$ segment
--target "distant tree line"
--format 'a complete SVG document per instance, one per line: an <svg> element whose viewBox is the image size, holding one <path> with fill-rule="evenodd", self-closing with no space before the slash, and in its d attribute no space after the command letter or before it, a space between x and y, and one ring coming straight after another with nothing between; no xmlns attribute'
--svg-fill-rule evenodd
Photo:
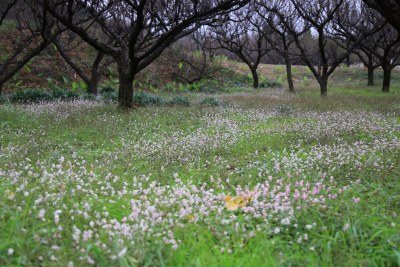
<svg viewBox="0 0 400 267"><path fill-rule="evenodd" d="M174 43L190 43L192 48L199 51L201 60L194 63L191 56L181 60L190 66L190 71L180 74L182 80L193 82L208 74L207 60L220 52L246 63L252 75L254 88L259 87L258 67L260 63L277 63L286 65L288 87L291 92L295 91L292 72L292 64L302 64L308 67L319 84L322 97L328 95L328 79L341 64L351 64L351 58L357 57L368 69L368 85L374 85L374 70L381 66L384 72L382 91L389 92L392 70L400 64L400 3L396 0L231 0L127 0L104 1L83 0L0 0L0 27L10 27L16 35L11 51L0 51L0 94L5 83L31 60L51 45L84 82L91 94L97 94L98 82L110 64L116 64L119 78L118 102L121 107L132 107L134 82L138 74L161 56ZM76 59L76 53L84 45L93 48L93 60L84 64Z"/></svg>

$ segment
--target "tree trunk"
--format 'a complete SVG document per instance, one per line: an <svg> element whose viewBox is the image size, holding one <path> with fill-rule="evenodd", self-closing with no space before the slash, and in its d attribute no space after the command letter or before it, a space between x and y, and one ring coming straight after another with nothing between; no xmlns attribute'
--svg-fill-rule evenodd
<svg viewBox="0 0 400 267"><path fill-rule="evenodd" d="M88 85L88 91L90 94L97 95L98 93L98 85L101 74L99 70L101 61L102 61L105 55L101 52L98 52L98 54L92 66L91 75L92 73L90 81Z"/></svg>
<svg viewBox="0 0 400 267"><path fill-rule="evenodd" d="M250 68L252 74L253 80L253 88L257 89L259 86L259 77L257 71L257 69L255 68Z"/></svg>
<svg viewBox="0 0 400 267"><path fill-rule="evenodd" d="M368 86L373 86L374 84L374 67L370 65L366 67L368 68Z"/></svg>
<svg viewBox="0 0 400 267"><path fill-rule="evenodd" d="M290 94L295 92L293 80L292 71L292 65L290 60L287 54L285 54L284 58L286 66L287 76L287 80Z"/></svg>
<svg viewBox="0 0 400 267"><path fill-rule="evenodd" d="M389 92L390 90L391 77L391 73L392 69L389 67L383 67L384 75L383 81L382 92Z"/></svg>
<svg viewBox="0 0 400 267"><path fill-rule="evenodd" d="M97 63L93 64L92 68L90 81L88 84L88 93L92 94L93 95L97 95L98 93L98 85L100 77L99 68L99 64L96 65L96 64Z"/></svg>
<svg viewBox="0 0 400 267"><path fill-rule="evenodd" d="M93 95L97 96L98 92L98 84L99 80L98 73L92 73L92 76L90 81L88 85L88 93Z"/></svg>
<svg viewBox="0 0 400 267"><path fill-rule="evenodd" d="M0 97L2 95L2 91L3 85L5 83L1 82L0 83Z"/></svg>
<svg viewBox="0 0 400 267"><path fill-rule="evenodd" d="M325 75L322 75L320 79L318 81L320 85L320 92L322 97L326 97L328 94L328 77L325 77Z"/></svg>
<svg viewBox="0 0 400 267"><path fill-rule="evenodd" d="M129 66L126 66L129 64L118 62L119 82L119 88L118 97L119 107L126 108L131 108L133 103L133 83L135 75L134 75Z"/></svg>

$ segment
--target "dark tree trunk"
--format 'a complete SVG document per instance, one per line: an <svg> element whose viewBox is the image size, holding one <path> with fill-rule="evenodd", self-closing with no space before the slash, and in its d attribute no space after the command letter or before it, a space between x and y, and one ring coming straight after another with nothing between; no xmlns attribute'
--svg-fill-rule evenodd
<svg viewBox="0 0 400 267"><path fill-rule="evenodd" d="M99 52L92 66L91 75L92 73L90 81L88 85L88 91L90 94L97 95L98 93L98 85L101 74L99 70L100 68L100 64L103 59L105 55L104 53L100 52Z"/></svg>
<svg viewBox="0 0 400 267"><path fill-rule="evenodd" d="M254 68L250 68L252 74L253 80L253 88L257 89L259 86L259 77L257 71L257 69L253 67Z"/></svg>
<svg viewBox="0 0 400 267"><path fill-rule="evenodd" d="M367 66L368 70L368 86L373 86L374 84L374 69L375 69L372 65L368 65L370 66Z"/></svg>
<svg viewBox="0 0 400 267"><path fill-rule="evenodd" d="M328 94L328 77L327 77L324 75L322 75L318 82L319 82L320 88L320 92L322 97L326 97Z"/></svg>
<svg viewBox="0 0 400 267"><path fill-rule="evenodd" d="M131 108L133 103L133 83L135 75L134 75L129 66L126 66L129 64L118 62L119 82L119 89L118 98L119 106L123 108Z"/></svg>
<svg viewBox="0 0 400 267"><path fill-rule="evenodd" d="M0 81L0 97L2 95L2 91L3 85L4 83Z"/></svg>
<svg viewBox="0 0 400 267"><path fill-rule="evenodd" d="M97 95L98 93L98 85L100 76L99 73L98 69L99 67L98 65L96 66L93 65L92 70L91 77L89 83L87 84L88 88L88 93L92 94L93 95Z"/></svg>
<svg viewBox="0 0 400 267"><path fill-rule="evenodd" d="M289 92L293 93L295 92L293 80L292 69L292 65L288 55L286 53L284 57L284 58L286 66L287 78L288 85L289 89Z"/></svg>
<svg viewBox="0 0 400 267"><path fill-rule="evenodd" d="M351 62L350 56L349 54L346 58L346 63L347 67L350 67L351 63L350 60ZM348 43L346 43L346 48L348 52L350 48L350 44Z"/></svg>
<svg viewBox="0 0 400 267"><path fill-rule="evenodd" d="M383 67L384 75L383 81L382 92L389 92L390 90L391 78L391 74L392 70L391 68L386 66L387 67Z"/></svg>
<svg viewBox="0 0 400 267"><path fill-rule="evenodd" d="M88 93L96 96L98 94L98 90L99 76L97 72L96 73L92 73L92 76L90 81L88 85Z"/></svg>

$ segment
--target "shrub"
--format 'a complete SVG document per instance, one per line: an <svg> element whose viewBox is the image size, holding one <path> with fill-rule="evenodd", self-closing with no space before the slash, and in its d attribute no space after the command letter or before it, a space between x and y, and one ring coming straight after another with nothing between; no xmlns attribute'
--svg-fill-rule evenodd
<svg viewBox="0 0 400 267"><path fill-rule="evenodd" d="M54 88L52 91L53 96L55 99L64 100L74 100L79 98L79 94L76 92L71 91L67 90L64 90L60 88Z"/></svg>
<svg viewBox="0 0 400 267"><path fill-rule="evenodd" d="M104 92L100 94L102 95L100 95L102 100L104 101L102 102L109 103L116 102L118 99L118 93L115 91L111 92Z"/></svg>
<svg viewBox="0 0 400 267"><path fill-rule="evenodd" d="M163 105L165 102L165 100L159 96L146 93L147 92L141 92L134 94L133 99L134 104L141 106L147 106L151 105L158 106Z"/></svg>
<svg viewBox="0 0 400 267"><path fill-rule="evenodd" d="M54 88L52 91L53 97L56 99L64 99L66 96L66 91L60 88Z"/></svg>
<svg viewBox="0 0 400 267"><path fill-rule="evenodd" d="M103 102L108 103L116 102L118 99L118 93L116 89L110 86L104 86L106 87L102 87L100 91L100 96L103 101Z"/></svg>
<svg viewBox="0 0 400 267"><path fill-rule="evenodd" d="M210 106L221 106L222 104L222 102L217 99L213 97L208 97L204 99L200 102L201 105Z"/></svg>
<svg viewBox="0 0 400 267"><path fill-rule="evenodd" d="M47 91L43 89L27 89L25 90L17 91L11 94L10 97L10 102L19 103L36 103L45 101L49 101L54 99L54 95L50 92Z"/></svg>
<svg viewBox="0 0 400 267"><path fill-rule="evenodd" d="M8 102L8 98L6 96L2 95L0 95L0 104L4 104Z"/></svg>
<svg viewBox="0 0 400 267"><path fill-rule="evenodd" d="M116 89L110 86L104 86L106 87L102 87L100 90L100 95L112 93L116 93L117 91Z"/></svg>
<svg viewBox="0 0 400 267"><path fill-rule="evenodd" d="M81 94L80 99L86 100L93 101L97 99L97 96L89 93L83 93L85 94Z"/></svg>
<svg viewBox="0 0 400 267"><path fill-rule="evenodd" d="M271 80L270 80L267 78L262 77L260 82L259 85L259 87L270 88L274 88L281 87L283 86L281 81L279 80L281 79Z"/></svg>
<svg viewBox="0 0 400 267"><path fill-rule="evenodd" d="M62 100L75 100L79 98L79 94L77 92L71 91L65 91L64 99L63 97Z"/></svg>
<svg viewBox="0 0 400 267"><path fill-rule="evenodd" d="M176 105L181 106L190 106L191 104L191 102L189 98L185 96L177 96L173 98L167 103L172 106Z"/></svg>
<svg viewBox="0 0 400 267"><path fill-rule="evenodd" d="M167 91L168 92L176 92L178 88L178 86L176 82L174 80L173 82L169 82L164 85L163 90Z"/></svg>

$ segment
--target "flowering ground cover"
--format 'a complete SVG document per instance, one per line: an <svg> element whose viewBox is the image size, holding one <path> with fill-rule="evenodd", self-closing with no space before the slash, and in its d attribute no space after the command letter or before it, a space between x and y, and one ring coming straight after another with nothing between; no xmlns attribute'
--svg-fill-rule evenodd
<svg viewBox="0 0 400 267"><path fill-rule="evenodd" d="M273 102L286 104L260 108L230 105L221 107L155 107L124 111L110 105L85 101L48 103L31 105L0 105L0 266L316 266L400 266L400 124L398 98L373 98L378 105L360 104L338 109L334 103L323 109L302 105L300 98L274 94Z"/></svg>

